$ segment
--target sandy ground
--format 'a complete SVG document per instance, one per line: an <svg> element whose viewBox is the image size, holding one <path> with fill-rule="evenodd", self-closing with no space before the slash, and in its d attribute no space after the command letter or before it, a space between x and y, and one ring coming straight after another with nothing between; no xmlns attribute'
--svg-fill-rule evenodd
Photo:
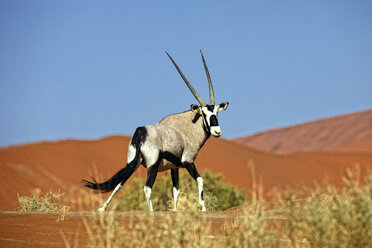
<svg viewBox="0 0 372 248"><path fill-rule="evenodd" d="M88 224L93 220L92 212L81 211L79 212L69 212L65 221L57 221L61 214L53 213L31 213L9 212L0 212L0 247L66 247L63 235L69 245L79 247L87 247L89 240L89 236L84 224L84 219ZM200 218L204 218L207 222L211 223L211 237L220 232L223 224L228 222L232 222L237 214L235 211L226 211L222 212L212 212L200 213ZM115 219L124 226L131 222L142 221L146 221L149 213L144 211L129 211L127 212L115 212ZM160 222L163 214L168 214L172 216L173 212L154 212L152 215Z"/></svg>

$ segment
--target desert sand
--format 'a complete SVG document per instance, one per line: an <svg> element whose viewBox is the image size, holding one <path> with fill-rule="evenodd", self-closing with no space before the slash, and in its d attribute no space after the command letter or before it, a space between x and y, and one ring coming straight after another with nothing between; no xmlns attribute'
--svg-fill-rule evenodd
<svg viewBox="0 0 372 248"><path fill-rule="evenodd" d="M360 112L354 113L323 119L289 127L275 129L248 136L238 138L234 139L235 142L267 152L279 154L288 154L296 152L316 152L328 150L333 148L345 146L366 138L372 138L372 109Z"/></svg>
<svg viewBox="0 0 372 248"><path fill-rule="evenodd" d="M363 175L367 170L372 168L372 130L371 126L372 110L351 115L341 116L282 130L265 132L252 138L230 141L224 139L210 138L202 149L196 161L198 171L208 169L225 177L224 181L246 191L247 195L251 196L253 181L262 185L265 197L274 188L281 190L289 188L296 189L315 186L315 182L320 182L327 178L329 183L339 185L347 167L359 166ZM87 235L82 223L83 218L91 218L91 212L80 211L76 212L73 206L66 221L56 222L57 214L45 213L32 213L24 214L17 211L17 195L30 195L35 188L45 192L58 189L65 194L67 205L73 201L79 191L84 190L89 193L94 194L82 187L81 180L93 177L99 180L108 179L126 163L126 150L131 137L121 136L112 136L94 140L64 140L52 142L43 142L0 148L0 167L1 171L0 190L0 247L64 247L61 232L67 235L73 245L75 237L79 244L86 243ZM207 214L216 229L220 228L224 221L234 221L234 213L224 212ZM117 214L119 221L126 222L132 218L126 212ZM134 173L134 177L145 177L146 169L141 167ZM134 212L136 218L140 218L144 212ZM280 139L283 145L272 148ZM280 154L265 152L258 149L272 151ZM256 144L267 144L263 148ZM248 147L255 142L255 148ZM349 126L345 128L347 122Z"/></svg>

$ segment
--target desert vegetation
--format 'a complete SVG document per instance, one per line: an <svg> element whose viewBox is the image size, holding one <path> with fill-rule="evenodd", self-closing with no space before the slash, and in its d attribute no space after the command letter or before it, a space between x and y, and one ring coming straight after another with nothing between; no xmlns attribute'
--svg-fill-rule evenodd
<svg viewBox="0 0 372 248"><path fill-rule="evenodd" d="M223 210L240 205L248 200L244 191L223 182L223 176L220 174L211 173L208 169L200 173L204 181L204 197L207 210L211 211L215 210L216 211ZM125 186L121 196L115 198L116 204L113 204L115 210L147 210L147 205L143 190L146 180L145 178L135 178L132 183L127 186ZM151 197L153 202L154 210L168 210L173 208L172 183L169 171L166 171L163 176L158 177L153 188ZM178 204L178 209L181 210L198 209L198 193L197 184L193 178L185 171L181 170L180 173L180 194Z"/></svg>
<svg viewBox="0 0 372 248"><path fill-rule="evenodd" d="M61 213L59 220L65 220L69 207L63 204L61 201L63 194L58 191L54 192L50 191L44 194L38 189L35 189L31 196L18 196L19 207L19 211L24 212L57 212Z"/></svg>
<svg viewBox="0 0 372 248"><path fill-rule="evenodd" d="M349 169L343 180L344 184L339 188L326 183L319 184L315 189L310 189L305 192L286 191L273 193L274 200L266 201L260 197L259 187L252 187L257 191L252 193L252 198L248 199L231 213L231 218L224 220L223 224L218 225L212 220L227 212L213 211L201 212L197 210L197 196L193 194L192 181L188 184L183 178L184 198L178 203L181 209L177 212L165 211L171 199L171 195L158 196L159 210L152 213L147 211L116 211L133 206L140 208L142 204L124 206L122 201L133 199L133 195L127 192L123 200L117 200L109 210L103 213L93 212L83 219L85 232L88 236L86 240L89 247L255 247L345 247L372 247L372 173L368 173L366 177L361 178L358 169ZM158 181L158 191L169 191L168 178L164 177ZM65 247L79 247L77 243L69 243L74 238L63 233ZM202 176L214 178L215 182L219 182L221 176L206 172ZM221 208L216 202L209 206L210 210ZM143 186L139 178L131 187ZM217 201L211 192L208 200ZM45 201L34 197L33 201ZM307 197L298 198L306 193ZM133 202L140 201L135 197ZM239 195L241 191L234 192Z"/></svg>
<svg viewBox="0 0 372 248"><path fill-rule="evenodd" d="M295 192L276 193L277 200L271 201L266 201L258 197L248 200L235 211L236 215L233 221L227 221L217 230L213 229L210 214L217 216L220 212L200 212L193 208L176 212L166 211L160 211L152 213L144 211L145 218L136 219L136 212L131 211L132 216L129 222L124 223L116 220L117 212L94 213L92 219L84 221L86 229L89 235L89 243L91 247L295 247L372 247L372 174L370 173L364 179L360 178L358 169L348 170L342 187L337 187L324 183L313 189L306 192L310 196L305 198L297 198ZM184 204L193 205L186 196ZM119 201L114 204L121 204Z"/></svg>
<svg viewBox="0 0 372 248"><path fill-rule="evenodd" d="M285 219L285 223L281 232L282 237L290 241L291 247L372 247L372 174L370 173L362 181L358 169L349 170L345 178L343 187L339 188L325 184L318 186L315 190L311 191L311 196L304 199L297 199L293 193L285 192L283 200L278 202L278 207L282 212Z"/></svg>

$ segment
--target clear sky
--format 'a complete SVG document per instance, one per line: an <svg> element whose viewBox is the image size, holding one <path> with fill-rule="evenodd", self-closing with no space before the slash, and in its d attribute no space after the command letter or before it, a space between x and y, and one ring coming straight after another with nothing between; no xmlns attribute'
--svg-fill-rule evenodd
<svg viewBox="0 0 372 248"><path fill-rule="evenodd" d="M230 101L230 105L227 111L220 113L219 120L225 138L232 138L270 129L341 114L372 108L372 1L343 0L222 1L218 0L208 1L72 1L0 0L0 146L5 146L45 140L54 140L70 138L89 139L116 134L131 135L137 126L155 124L166 115L187 110L192 103L197 103L166 55L165 50L171 54L199 94L208 102L208 86L199 52L203 50L214 85L216 102Z"/></svg>

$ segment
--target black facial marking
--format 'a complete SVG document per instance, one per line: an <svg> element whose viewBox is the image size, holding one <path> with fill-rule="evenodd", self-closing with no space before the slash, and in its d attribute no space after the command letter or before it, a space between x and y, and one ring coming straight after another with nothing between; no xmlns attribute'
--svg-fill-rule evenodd
<svg viewBox="0 0 372 248"><path fill-rule="evenodd" d="M147 129L145 127L138 127L133 135L131 143L133 145L136 147L138 147L146 140L147 134L148 136Z"/></svg>
<svg viewBox="0 0 372 248"><path fill-rule="evenodd" d="M208 125L207 117L203 111L202 113L204 121L203 123L205 124L203 126L205 131L209 136L210 134L210 127Z"/></svg>
<svg viewBox="0 0 372 248"><path fill-rule="evenodd" d="M213 112L213 111L215 107L214 105L206 105L207 109L212 112Z"/></svg>
<svg viewBox="0 0 372 248"><path fill-rule="evenodd" d="M206 116L204 112L202 112L203 118L206 119Z"/></svg>
<svg viewBox="0 0 372 248"><path fill-rule="evenodd" d="M216 115L211 115L210 120L210 124L211 128L213 126L218 126L218 121Z"/></svg>

